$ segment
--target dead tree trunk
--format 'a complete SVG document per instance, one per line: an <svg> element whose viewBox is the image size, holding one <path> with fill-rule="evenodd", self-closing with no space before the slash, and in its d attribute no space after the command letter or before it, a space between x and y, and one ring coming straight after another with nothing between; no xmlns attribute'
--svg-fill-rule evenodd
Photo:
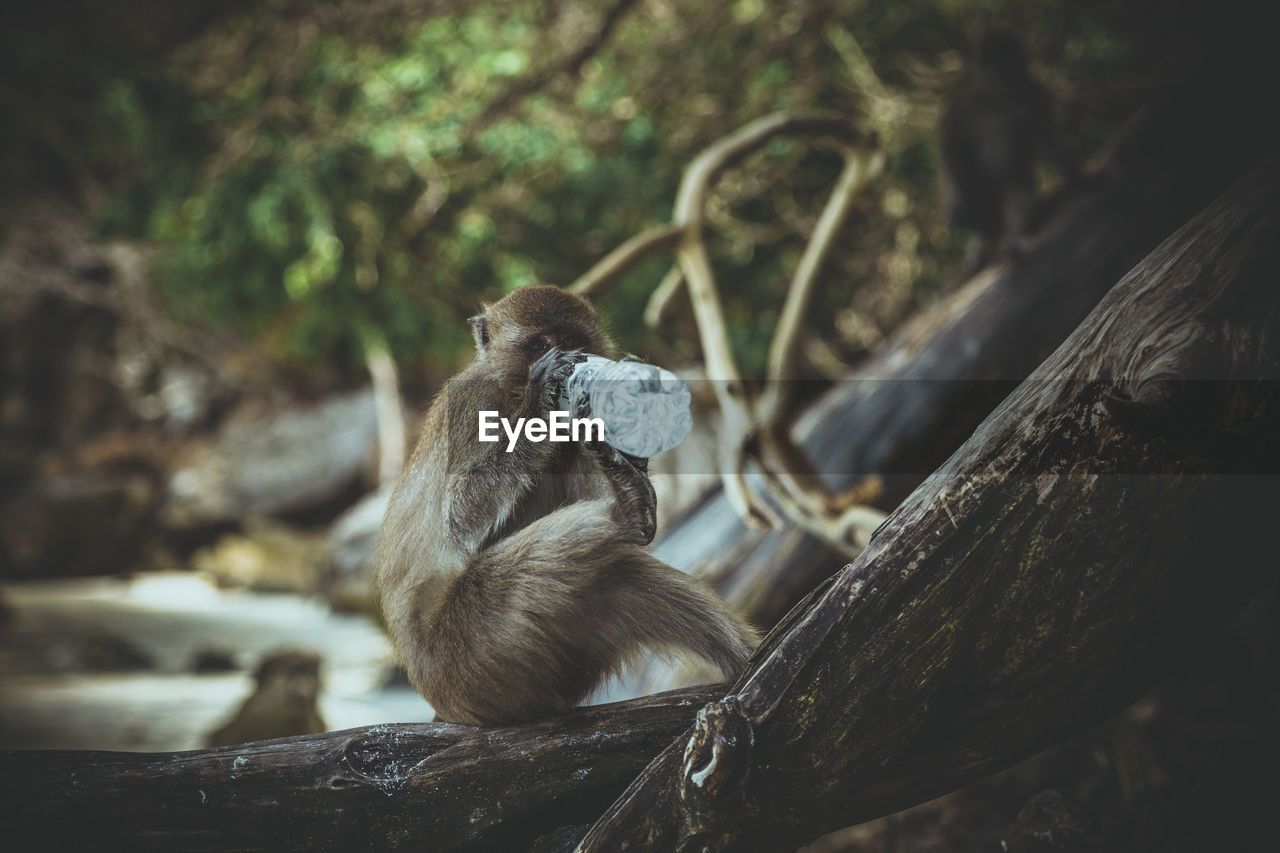
<svg viewBox="0 0 1280 853"><path fill-rule="evenodd" d="M699 707L724 693L719 691L698 688L613 706L582 709L566 716L516 728L482 729L444 723L389 725L173 754L66 751L13 751L0 754L0 820L9 850L357 850L420 849L443 850L526 850L539 837L565 825L590 824L651 759L687 727Z"/></svg>
<svg viewBox="0 0 1280 853"><path fill-rule="evenodd" d="M1011 764L1098 722L1131 702L1275 572L1274 518L1280 505L1280 303L1280 153L1165 242L1117 285L1063 345L987 419L963 446L896 509L864 553L779 626L728 697L703 709L691 734L668 747L589 832L579 850L791 849L819 834L910 806Z"/></svg>

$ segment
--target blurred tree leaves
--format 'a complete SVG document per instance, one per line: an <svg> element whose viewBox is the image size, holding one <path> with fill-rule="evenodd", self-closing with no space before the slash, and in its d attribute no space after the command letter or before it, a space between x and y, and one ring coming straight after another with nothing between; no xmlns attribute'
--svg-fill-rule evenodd
<svg viewBox="0 0 1280 853"><path fill-rule="evenodd" d="M1082 99L1092 99L1074 129L1078 151L1095 145L1126 99L1105 83L1134 53L1101 4L1054 2L1028 7L1008 0L798 0L794 2L671 0L490 0L461 4L423 0L265 0L186 20L168 36L149 34L154 61L144 64L88 49L84 59L95 85L93 135L73 141L87 149L102 232L145 236L163 249L154 271L173 312L187 321L234 327L256 337L278 359L339 360L358 370L362 340L374 328L400 362L456 363L470 346L463 320L482 300L534 281L567 283L631 233L668 218L682 168L700 149L749 120L774 110L831 111L851 116L882 133L891 152L889 173L856 206L843 244L828 264L814 326L846 352L866 346L942 283L961 253L937 218L931 136L939 99L968 45L990 24L1005 23L1024 33L1057 94L1079 113ZM832 152L779 143L722 178L709 217L736 352L748 373L760 367L785 284L839 166ZM627 350L696 357L696 341L686 319L650 339L640 327L641 307L667 267L656 258L633 271L600 300ZM130 20L109 23L125 45L147 30L148 4L133 3Z"/></svg>

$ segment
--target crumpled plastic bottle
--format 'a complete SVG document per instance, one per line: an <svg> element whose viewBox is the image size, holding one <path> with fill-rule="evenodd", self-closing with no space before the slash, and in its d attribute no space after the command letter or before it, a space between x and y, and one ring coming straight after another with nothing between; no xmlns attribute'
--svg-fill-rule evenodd
<svg viewBox="0 0 1280 853"><path fill-rule="evenodd" d="M679 445L692 430L691 393L684 381L671 372L657 366L637 361L616 361L588 354L565 382L560 399L561 408L573 413L575 402L583 395L590 401L590 417L600 418L604 424L604 440L613 447L632 456L648 458Z"/></svg>

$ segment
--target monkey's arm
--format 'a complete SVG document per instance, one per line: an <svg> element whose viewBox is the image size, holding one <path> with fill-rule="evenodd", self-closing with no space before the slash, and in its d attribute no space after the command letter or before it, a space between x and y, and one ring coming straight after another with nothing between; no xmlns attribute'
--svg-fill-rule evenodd
<svg viewBox="0 0 1280 853"><path fill-rule="evenodd" d="M588 440L581 443L584 454L593 461L605 478L614 499L611 509L613 519L631 542L642 545L650 544L656 533L656 493L647 473L648 459L623 453L602 440ZM588 396L575 401L572 415L576 418L591 418L591 403ZM620 362L639 361L635 356L629 354L621 357Z"/></svg>
<svg viewBox="0 0 1280 853"><path fill-rule="evenodd" d="M450 536L467 557L477 553L497 530L502 527L548 465L558 445L518 439L509 453L505 434L496 442L479 442L478 412L497 411L504 417L512 417L510 404L504 405L504 395L496 382L466 379L464 375L453 381L469 383L461 393L450 393L448 414L445 501L442 508ZM582 356L553 349L532 365L522 401L514 418L546 417L558 397L564 381Z"/></svg>
<svg viewBox="0 0 1280 853"><path fill-rule="evenodd" d="M584 443L584 448L588 454L594 457L608 483L614 498L611 514L619 526L635 544L646 545L652 541L656 532L656 496L654 488L645 471L647 460L629 456L600 441Z"/></svg>

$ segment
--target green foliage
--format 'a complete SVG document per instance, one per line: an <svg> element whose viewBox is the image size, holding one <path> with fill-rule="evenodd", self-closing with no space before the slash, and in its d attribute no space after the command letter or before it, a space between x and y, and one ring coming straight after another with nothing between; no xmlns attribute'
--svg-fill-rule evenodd
<svg viewBox="0 0 1280 853"><path fill-rule="evenodd" d="M815 322L824 336L836 336L836 319L893 274L897 294L872 323L891 324L923 293L935 290L960 252L937 221L928 110L883 125L831 33L834 26L854 39L880 78L910 106L935 105L967 41L1018 3L867 0L775 6L754 0L706 4L695 0L632 8L600 48L574 68L565 64L600 25L604 3L477 2L449 15L413 0L387 4L374 13L352 0L308 3L277 0L222 21L166 57L159 73L118 75L105 87L100 105L128 167L129 180L116 183L98 216L104 231L145 234L164 250L155 268L173 312L189 320L233 326L258 337L280 359L359 359L362 338L375 328L401 363L429 360L447 365L464 356L469 340L462 321L483 300L535 281L567 283L632 233L669 217L681 169L698 150L751 119L775 110L824 110L848 115L890 134L890 174L857 205L846 242L827 266ZM791 270L838 168L838 158L781 142L722 178L713 226L735 350L748 373L759 370ZM1060 31L1064 2L1024 21L1034 50L1086 82L1124 61L1124 39L1093 17L1090 46L1073 48ZM638 317L670 261L655 258L629 274L602 300L626 349L649 349ZM683 356L696 354L685 325L659 336ZM888 190L907 200L886 217L879 196ZM860 310L890 302L864 297Z"/></svg>

